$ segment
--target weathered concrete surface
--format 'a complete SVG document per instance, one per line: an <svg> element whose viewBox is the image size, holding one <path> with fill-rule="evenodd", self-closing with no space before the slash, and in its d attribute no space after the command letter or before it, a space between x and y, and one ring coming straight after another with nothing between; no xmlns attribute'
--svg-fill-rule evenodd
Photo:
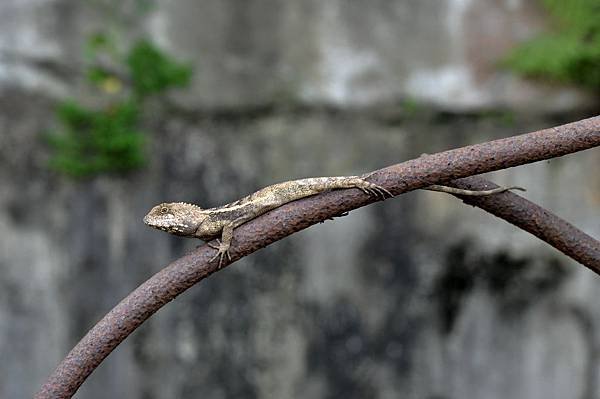
<svg viewBox="0 0 600 399"><path fill-rule="evenodd" d="M179 98L191 112L157 115L149 121L151 162L146 170L122 177L71 183L47 170L48 150L39 134L52 125L53 102L77 84L61 68L78 65L80 35L98 23L98 15L73 1L0 1L0 49L32 56L0 60L0 398L29 397L83 333L136 285L196 243L144 227L140 219L150 207L161 200L184 200L211 207L229 201L270 183L304 176L354 174L436 151L551 126L577 118L496 114L451 115L421 107L411 113L395 105L413 83L427 92L414 74L466 63L468 73L478 70L475 87L467 85L427 99L443 107L450 103L499 105L505 88L493 79L513 79L482 67L495 58L477 48L502 46L524 35L517 20L538 21L537 11L523 2L370 2L341 6L342 2L162 2L157 14L148 14L147 26L164 45L197 63L195 92ZM175 398L220 397L385 398L590 398L600 395L597 383L600 310L596 304L600 279L525 233L439 193L418 192L372 206L304 231L272 246L201 283L159 312L107 359L82 387L80 397ZM493 181L527 186L527 195L593 235L600 238L600 182L595 174L600 158L595 150L495 174ZM545 101L538 88L531 91L531 99L505 103L529 111ZM476 35L478 18L464 15L495 15L485 27L499 34ZM462 33L448 34L448 18L466 18L470 24L456 23ZM479 54L486 59L477 70L470 60ZM301 100L306 106L278 107ZM226 107L229 113L214 113L210 109Z"/></svg>
<svg viewBox="0 0 600 399"><path fill-rule="evenodd" d="M325 103L341 106L370 104L408 99L455 111L476 110L501 106L538 112L557 112L575 108L593 102L589 96L577 90L524 81L498 69L498 64L510 48L540 31L545 24L543 11L533 2L518 0L456 0L394 1L388 0L347 2L342 0L281 2L272 0L252 0L241 2L234 0L168 0L156 2L156 7L147 15L135 10L135 1L118 2L118 7L107 0L96 2L109 6L92 9L84 3L55 0L7 0L0 3L0 83L43 89L59 95L67 90L65 84L81 64L82 43L86 33L120 25L123 41L130 35L138 35L145 31L171 52L194 63L196 71L193 90L180 101L190 108L211 108L249 106L287 102ZM106 17L122 14L118 24Z"/></svg>
<svg viewBox="0 0 600 399"><path fill-rule="evenodd" d="M499 106L526 107L536 111L565 110L590 100L581 92L526 82L498 69L498 63L515 44L539 32L544 24L543 13L533 2L492 0L404 1L359 1L347 2L342 0L287 2L269 0L237 1L186 1L161 1L160 11L154 14L149 27L155 38L184 55L191 56L199 71L194 98L185 99L206 106L247 104L287 100L353 105L409 98L453 110L468 110Z"/></svg>
<svg viewBox="0 0 600 399"><path fill-rule="evenodd" d="M289 397L396 397L505 397L580 397L577 392L596 392L595 379L598 311L594 305L599 279L521 231L437 193L414 193L312 228L264 250L195 287L155 316L105 362L82 388L82 397ZM46 172L43 150L33 132L43 128L46 102L14 92L3 95L21 110L35 104L36 113L3 115L2 160L12 167L2 169L0 262L3 270L1 311L2 397L28 396L82 333L134 286L195 243L145 228L139 220L150 206L162 200L186 200L209 206L229 201L266 184L292 177L357 173L428 152L539 128L542 124L523 121L508 129L484 118L451 118L442 123L415 119L392 125L368 113L276 112L261 117L169 119L153 138L153 162L148 170L123 179L100 179L87 183L72 184ZM591 152L499 173L494 180L527 185L529 197L554 209L595 236L599 235L597 185L583 185L571 175L586 176L599 159ZM558 181L562 190L552 189Z"/></svg>

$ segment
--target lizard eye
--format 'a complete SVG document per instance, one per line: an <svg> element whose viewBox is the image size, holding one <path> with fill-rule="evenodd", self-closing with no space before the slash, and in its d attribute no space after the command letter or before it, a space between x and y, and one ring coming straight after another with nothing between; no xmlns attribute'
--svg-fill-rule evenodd
<svg viewBox="0 0 600 399"><path fill-rule="evenodd" d="M162 207L160 210L161 213L164 214L168 213L169 210L168 207Z"/></svg>

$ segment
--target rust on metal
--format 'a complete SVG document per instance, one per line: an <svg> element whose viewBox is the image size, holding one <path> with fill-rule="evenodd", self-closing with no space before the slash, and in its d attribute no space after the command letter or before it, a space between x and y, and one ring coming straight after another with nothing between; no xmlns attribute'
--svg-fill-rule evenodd
<svg viewBox="0 0 600 399"><path fill-rule="evenodd" d="M534 235L583 265L600 275L600 242L551 212L528 200L512 192L507 192L499 195L480 197L474 197L455 195L466 203L480 208ZM478 190L491 189L499 186L480 177L474 176L452 181L448 185L463 189Z"/></svg>
<svg viewBox="0 0 600 399"><path fill-rule="evenodd" d="M600 145L600 116L536 132L433 154L385 168L373 174L371 180L397 195L433 184L443 184L455 179L543 160L591 148ZM70 398L98 365L134 330L160 308L190 287L216 271L219 262L208 263L215 250L204 245L172 263L145 282L111 310L102 320L87 333L60 364L35 397L39 399L46 398ZM373 199L355 188L341 192L331 192L289 203L247 223L236 229L231 254L234 261L286 236L329 218L371 203Z"/></svg>

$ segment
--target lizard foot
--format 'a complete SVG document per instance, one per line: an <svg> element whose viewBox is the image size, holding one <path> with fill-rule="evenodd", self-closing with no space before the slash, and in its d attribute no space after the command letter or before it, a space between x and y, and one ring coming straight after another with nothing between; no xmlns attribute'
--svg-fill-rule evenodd
<svg viewBox="0 0 600 399"><path fill-rule="evenodd" d="M391 192L384 188L376 184L364 181L365 185L362 185L357 187L368 195L380 198L385 201L386 197L392 198L395 196Z"/></svg>
<svg viewBox="0 0 600 399"><path fill-rule="evenodd" d="M216 241L218 245L216 245L209 243L207 245L212 248L217 250L217 253L208 261L210 262L214 261L218 256L219 260L219 264L218 268L219 270L222 266L225 256L226 256L229 261L231 261L231 257L229 251L229 249L230 245L220 241L218 238Z"/></svg>
<svg viewBox="0 0 600 399"><path fill-rule="evenodd" d="M328 218L325 220L334 220L335 217L341 217L346 216L350 213L347 211L346 212L342 212L337 215ZM322 221L318 222L320 223L324 223L326 221L324 220Z"/></svg>

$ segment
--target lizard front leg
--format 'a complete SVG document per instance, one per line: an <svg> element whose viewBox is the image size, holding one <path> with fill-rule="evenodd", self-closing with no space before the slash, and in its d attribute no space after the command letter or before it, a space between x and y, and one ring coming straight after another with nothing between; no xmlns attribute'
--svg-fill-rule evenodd
<svg viewBox="0 0 600 399"><path fill-rule="evenodd" d="M225 255L230 262L231 258L229 251L233 237L233 230L237 227L246 222L254 218L254 215L245 215L230 222L224 225L222 231L220 240L218 239L216 240L218 245L214 245L209 243L208 246L218 251L209 261L210 262L214 261L218 256L219 260L219 264L218 269L221 268L225 257Z"/></svg>
<svg viewBox="0 0 600 399"><path fill-rule="evenodd" d="M218 268L219 270L222 266L225 256L227 256L228 260L231 261L229 250L233 236L233 228L234 230L233 221L223 227L221 238L216 240L218 245L210 244L209 242L208 246L218 251L209 261L210 262L214 261L218 256L219 260L219 264Z"/></svg>

